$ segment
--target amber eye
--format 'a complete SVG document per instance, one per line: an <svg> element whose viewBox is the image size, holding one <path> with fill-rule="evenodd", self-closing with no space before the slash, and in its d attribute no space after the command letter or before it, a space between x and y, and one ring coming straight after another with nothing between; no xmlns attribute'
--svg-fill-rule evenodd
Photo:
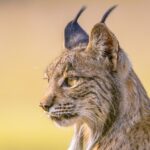
<svg viewBox="0 0 150 150"><path fill-rule="evenodd" d="M72 87L76 85L79 79L78 77L69 77L65 78L65 79L63 83L63 86L70 87Z"/></svg>

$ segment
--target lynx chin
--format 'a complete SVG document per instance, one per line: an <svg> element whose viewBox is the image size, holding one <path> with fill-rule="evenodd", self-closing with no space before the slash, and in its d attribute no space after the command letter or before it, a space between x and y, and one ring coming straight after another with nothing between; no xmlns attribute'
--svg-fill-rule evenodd
<svg viewBox="0 0 150 150"><path fill-rule="evenodd" d="M40 105L47 113L51 119L61 126L67 126L74 125L74 134L69 150L84 150L84 146L86 150L150 150L150 101L142 84L134 71L128 58L124 50L120 46L116 37L105 24L105 20L116 6L113 6L105 12L100 22L95 25L91 31L90 37L78 23L78 19L86 7L82 7L74 19L68 23L65 29L64 36L65 49L60 56L47 67L45 75L48 81L48 88L44 96L41 101Z"/></svg>

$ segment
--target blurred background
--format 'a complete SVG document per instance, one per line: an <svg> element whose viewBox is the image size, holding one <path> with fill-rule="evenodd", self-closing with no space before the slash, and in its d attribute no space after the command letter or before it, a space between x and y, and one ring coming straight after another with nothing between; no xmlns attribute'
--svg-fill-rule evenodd
<svg viewBox="0 0 150 150"><path fill-rule="evenodd" d="M0 0L0 150L66 150L70 142L73 132L73 128L58 128L50 121L44 113L41 108L38 107L40 99L42 96L47 85L47 81L43 81L43 73L46 67L54 58L60 54L63 49L63 33L65 25L73 18L82 5L85 5L89 8L84 12L79 21L84 28L89 33L94 24L98 22L106 9L115 4L119 4L118 8L113 12L107 21L107 25L115 34L119 40L121 45L125 50L132 61L133 66L136 72L142 81L148 93L150 94L150 0L106 0L54 0Z"/></svg>

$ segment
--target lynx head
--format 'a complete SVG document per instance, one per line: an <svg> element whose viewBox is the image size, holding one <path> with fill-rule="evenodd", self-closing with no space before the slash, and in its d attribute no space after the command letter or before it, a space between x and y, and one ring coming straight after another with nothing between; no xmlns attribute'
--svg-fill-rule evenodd
<svg viewBox="0 0 150 150"><path fill-rule="evenodd" d="M111 7L105 14L101 22L96 24L93 28L89 37L83 29L78 25L77 20L73 21L68 24L65 30L65 42L66 50L53 62L48 66L45 74L48 80L48 88L46 93L41 102L41 107L48 113L49 117L60 125L66 126L81 122L87 123L88 126L98 125L104 127L106 123L108 123L115 118L117 112L119 100L117 97L120 93L120 86L118 82L120 80L124 80L128 74L130 67L128 60L124 52L120 49L118 41L114 34L107 27L104 22L108 14L116 7ZM83 9L77 14L78 18Z"/></svg>

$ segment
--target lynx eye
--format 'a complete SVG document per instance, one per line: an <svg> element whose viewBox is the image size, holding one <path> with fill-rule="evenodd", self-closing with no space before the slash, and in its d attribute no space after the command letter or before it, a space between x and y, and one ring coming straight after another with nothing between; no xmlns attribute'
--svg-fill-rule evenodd
<svg viewBox="0 0 150 150"><path fill-rule="evenodd" d="M63 83L63 86L70 87L72 87L76 85L79 79L78 77L69 77L65 78L65 79Z"/></svg>

